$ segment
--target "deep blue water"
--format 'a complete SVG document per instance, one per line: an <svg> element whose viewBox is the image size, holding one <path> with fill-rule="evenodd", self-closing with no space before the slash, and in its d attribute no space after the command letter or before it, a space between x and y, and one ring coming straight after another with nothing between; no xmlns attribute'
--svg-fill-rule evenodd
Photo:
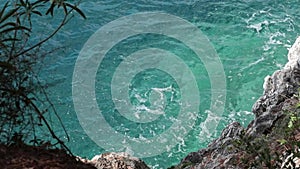
<svg viewBox="0 0 300 169"><path fill-rule="evenodd" d="M150 167L157 168L165 168L175 164L191 151L195 151L206 146L208 142L217 137L225 126L231 122L238 121L245 127L253 118L251 108L253 104L263 92L262 86L264 77L281 68L286 63L288 50L298 35L299 30L300 14L298 13L299 5L298 1L256 1L252 0L236 1L198 1L194 0L186 1L117 1L113 0L107 1L90 0L81 2L80 7L87 16L86 21L77 16L72 20L64 28L48 45L52 47L63 46L61 50L43 63L44 67L41 73L41 77L48 85L48 91L52 100L64 122L71 139L68 144L76 155L90 158L106 151L95 143L86 133L81 126L77 117L73 102L72 89L74 70L77 58L85 43L99 28L121 17L142 12L162 12L179 17L193 24L206 35L212 45L215 49L221 61L226 79L226 99L224 111L217 126L211 135L200 135L203 129L203 123L209 116L210 111L211 91L211 83L205 66L188 47L174 39L154 34L144 34L128 38L115 45L105 56L97 72L95 84L96 101L106 121L111 125L113 130L133 138L149 138L160 135L174 123L177 123L176 118L181 105L179 100L183 97L179 86L170 74L156 69L148 69L138 73L131 79L128 93L131 103L137 107L139 111L147 113L152 106L159 106L162 102L166 102L164 115L155 116L155 120L148 123L138 123L122 116L115 107L111 94L111 85L114 73L121 62L129 55L137 51L151 47L168 50L177 55L187 64L192 72L197 75L196 79L199 87L200 107L195 117L195 124L190 132L183 138L178 138L177 145L159 155L143 158ZM56 23L49 19L50 23L40 21L37 30L41 34L47 30L52 30ZM96 118L88 115L87 119L91 124ZM116 83L115 87L121 89L125 85ZM105 135L100 133L99 139L107 139ZM139 149L150 149L154 148L145 146ZM135 153L128 148L127 153ZM61 129L56 129L63 136ZM110 145L114 145L114 141L110 141ZM162 99L161 94L166 94Z"/></svg>

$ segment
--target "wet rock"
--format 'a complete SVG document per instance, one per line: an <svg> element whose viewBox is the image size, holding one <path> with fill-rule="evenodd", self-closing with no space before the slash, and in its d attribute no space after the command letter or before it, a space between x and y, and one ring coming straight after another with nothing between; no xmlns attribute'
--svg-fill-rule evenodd
<svg viewBox="0 0 300 169"><path fill-rule="evenodd" d="M187 157L184 158L179 166L175 167L176 168L195 168L193 169L202 168L208 168L210 169L223 167L227 166L227 168L229 168L230 164L227 164L232 157L232 154L236 153L235 149L232 146L232 141L239 137L242 133L244 130L242 126L237 122L234 122L229 125L225 128L221 134L220 138L217 139L210 144L209 143L208 148L200 150L197 152L190 153Z"/></svg>

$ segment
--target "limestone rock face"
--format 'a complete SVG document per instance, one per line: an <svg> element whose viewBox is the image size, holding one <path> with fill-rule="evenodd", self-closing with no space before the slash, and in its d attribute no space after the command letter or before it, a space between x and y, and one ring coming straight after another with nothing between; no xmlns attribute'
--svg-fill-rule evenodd
<svg viewBox="0 0 300 169"><path fill-rule="evenodd" d="M266 76L264 84L264 94L258 100L254 105L252 111L256 116L255 120L251 123L247 132L252 135L261 134L265 132L273 126L275 121L281 116L280 110L288 108L290 104L293 104L292 100L289 100L294 96L299 94L300 70L300 36L294 44L290 49L288 55L288 62L283 69L274 72L272 76Z"/></svg>
<svg viewBox="0 0 300 169"><path fill-rule="evenodd" d="M245 130L239 123L235 122L227 126L223 131L220 137L207 146L208 147L197 152L193 152L189 154L183 159L179 165L171 167L173 168L196 169L208 169L231 168L235 169L244 168L243 166L236 165L241 153L238 149L234 148L234 141L242 135L250 138L254 138L269 134L278 121L283 118L285 110L290 110L288 109L299 101L294 97L299 94L300 74L300 36L290 49L288 55L288 62L283 69L275 71L272 76L267 76L263 85L264 91L263 96L261 96L253 106L252 110L255 115L255 119L250 123Z"/></svg>
<svg viewBox="0 0 300 169"><path fill-rule="evenodd" d="M181 168L186 164L192 163L197 165L192 166L196 169L209 168L211 168L209 169L224 167L229 168L230 166L231 165L227 164L232 157L235 152L234 150L232 153L232 140L239 136L244 129L243 128L239 123L235 122L229 125L225 128L221 134L220 138L216 139L216 140L209 144L208 148L199 150L200 151L191 153L186 157L182 160L181 164L184 164L179 167L176 168ZM191 167L187 167L185 168L189 168Z"/></svg>
<svg viewBox="0 0 300 169"><path fill-rule="evenodd" d="M103 153L105 154L98 155L93 158L89 161L87 162L93 165L98 169L150 169L143 161L137 158L133 157L125 153Z"/></svg>

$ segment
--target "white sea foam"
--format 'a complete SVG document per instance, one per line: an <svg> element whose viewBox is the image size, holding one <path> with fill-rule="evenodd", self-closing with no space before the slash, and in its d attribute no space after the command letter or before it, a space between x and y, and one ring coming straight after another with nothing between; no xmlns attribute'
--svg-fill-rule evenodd
<svg viewBox="0 0 300 169"><path fill-rule="evenodd" d="M154 96L152 97L155 97L152 101L150 97L149 99L151 102L151 107L147 107L145 104L148 100L142 97L138 94L134 94L135 98L139 101L140 105L136 106L135 105L135 110L134 114L137 119L140 119L140 114L143 112L145 112L157 115L161 115L165 114L165 111L164 111L166 103L165 103L166 101L164 92L172 92L171 98L171 102L173 100L173 96L175 92L174 90L176 90L171 86L164 88L151 88L152 92L155 92L149 95L157 94L159 95L159 99Z"/></svg>
<svg viewBox="0 0 300 169"><path fill-rule="evenodd" d="M206 110L205 113L207 113L207 120L206 118L205 122L201 123L200 127L201 127L202 130L201 131L199 134L199 141L203 143L211 138L212 138L212 134L215 134L210 132L211 131L210 128L212 128L216 126L217 125L216 122L222 117L217 117L214 113L209 110Z"/></svg>
<svg viewBox="0 0 300 169"><path fill-rule="evenodd" d="M270 23L266 20L264 20L264 21L259 23L248 25L247 28L255 29L257 33L259 33L263 30L264 26L268 26L269 24Z"/></svg>
<svg viewBox="0 0 300 169"><path fill-rule="evenodd" d="M249 68L255 65L256 65L261 62L265 60L265 58L263 57L249 64L245 67L241 68L241 71L245 71L244 70Z"/></svg>
<svg viewBox="0 0 300 169"><path fill-rule="evenodd" d="M144 103L148 100L144 98L142 98L139 94L135 93L137 94L134 94L135 98L140 102L138 103Z"/></svg>
<svg viewBox="0 0 300 169"><path fill-rule="evenodd" d="M158 109L151 109L144 105L139 105L141 106L136 106L136 112L137 114L141 113L142 111L146 111L148 113L159 115L165 114L165 113L162 108L159 107ZM138 114L137 116L138 119Z"/></svg>

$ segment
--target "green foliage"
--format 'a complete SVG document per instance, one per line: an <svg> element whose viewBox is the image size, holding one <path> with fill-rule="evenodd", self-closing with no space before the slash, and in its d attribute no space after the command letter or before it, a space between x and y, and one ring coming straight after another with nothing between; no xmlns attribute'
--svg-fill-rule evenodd
<svg viewBox="0 0 300 169"><path fill-rule="evenodd" d="M36 62L47 55L48 51L44 51L40 48L59 31L73 16L73 10L84 18L86 17L76 4L68 3L66 0L9 0L0 8L0 135L0 143L5 144L31 143L35 145L39 144L52 145L58 143L68 150L63 141L58 138L52 129L50 124L45 115L53 112L61 124L59 116L48 97L44 87L40 82L35 68ZM63 20L57 19L59 24L54 30L37 42L30 39L34 37L32 16L35 16L35 19L41 19L48 16L55 20L54 14L56 10L63 10ZM39 138L37 132L46 129L51 138ZM56 143L49 143L53 139L57 141ZM42 96L44 99L39 98Z"/></svg>
<svg viewBox="0 0 300 169"><path fill-rule="evenodd" d="M287 143L287 140L282 138L282 139L277 140L278 143L280 143L280 145L283 145Z"/></svg>
<svg viewBox="0 0 300 169"><path fill-rule="evenodd" d="M289 111L285 112L283 115L276 123L273 127L270 133L266 135L263 134L259 136L254 138L247 135L245 133L241 135L239 139L235 140L234 145L238 150L242 152L242 155L239 156L240 160L237 165L241 165L245 168L266 168L270 169L281 168L295 168L296 164L294 161L295 157L300 157L299 147L300 149L300 122L299 115L300 111L299 102L299 97L295 98L292 98L298 100L298 103L294 106L289 107Z"/></svg>
<svg viewBox="0 0 300 169"><path fill-rule="evenodd" d="M268 145L269 144L268 139L267 137L263 136L262 136L258 138L254 138L244 135L242 135L234 144L243 154L240 158L239 164L236 165L240 165L242 164L244 168L253 168L251 167L258 168L267 168L271 169L278 168L277 164L275 163L274 162L274 156L272 156L271 151ZM280 160L276 157L275 156L276 160Z"/></svg>
<svg viewBox="0 0 300 169"><path fill-rule="evenodd" d="M290 119L288 123L288 128L292 129L295 128L295 123L296 125L299 120L299 117L294 113L290 113L289 115Z"/></svg>

